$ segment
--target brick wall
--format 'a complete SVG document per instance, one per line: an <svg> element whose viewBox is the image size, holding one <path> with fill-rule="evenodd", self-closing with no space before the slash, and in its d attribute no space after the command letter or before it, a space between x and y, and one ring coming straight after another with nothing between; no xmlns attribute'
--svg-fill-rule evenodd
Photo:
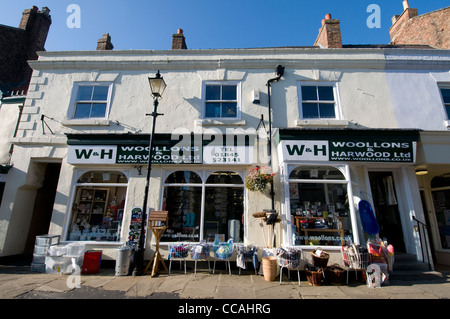
<svg viewBox="0 0 450 319"><path fill-rule="evenodd" d="M26 61L26 35L24 30L4 26L0 26L0 90L4 91L6 87L18 85L24 78L24 61Z"/></svg>
<svg viewBox="0 0 450 319"><path fill-rule="evenodd" d="M12 90L26 90L33 70L28 65L27 61L37 59L38 57L36 52L45 50L44 46L49 30L51 23L50 10L44 6L40 12L36 6L32 8L24 11L18 28L0 25L0 89L4 92Z"/></svg>
<svg viewBox="0 0 450 319"><path fill-rule="evenodd" d="M418 16L417 13L417 9L406 9L400 17L394 21L394 23L390 30L391 44L418 44L429 45L443 49L450 49L450 7L442 9Z"/></svg>

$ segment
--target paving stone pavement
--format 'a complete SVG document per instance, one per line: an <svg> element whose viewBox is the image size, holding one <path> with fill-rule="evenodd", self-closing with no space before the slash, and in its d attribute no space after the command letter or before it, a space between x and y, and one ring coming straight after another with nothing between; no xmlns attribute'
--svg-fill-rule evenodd
<svg viewBox="0 0 450 319"><path fill-rule="evenodd" d="M68 300L72 299L111 300L153 300L159 302L167 308L167 300L178 300L177 304L167 309L174 312L188 311L187 306L212 301L242 304L267 303L284 307L286 302L303 302L307 300L350 301L397 300L402 299L412 301L435 300L446 307L450 306L450 281L448 273L430 280L390 280L390 283L379 288L369 288L361 281L351 277L350 283L338 286L332 285L310 286L302 273L301 278L301 286L299 286L296 272L290 272L290 279L284 271L281 285L278 277L273 281L266 281L262 275L255 275L254 271L244 270L240 276L237 269L233 269L231 277L225 269L217 269L214 275L206 269L198 269L196 275L191 268L186 274L180 270L172 270L171 275L161 273L154 277L148 275L140 276L115 276L114 269L100 269L99 273L80 275L79 279L80 287L73 287L75 280L71 275L48 274L31 272L29 266L8 266L0 265L0 299L14 300L37 299L55 299Z"/></svg>

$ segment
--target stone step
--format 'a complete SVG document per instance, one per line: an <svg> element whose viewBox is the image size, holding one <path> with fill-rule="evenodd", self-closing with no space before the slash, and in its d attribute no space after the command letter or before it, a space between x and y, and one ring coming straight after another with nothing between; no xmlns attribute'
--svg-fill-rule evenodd
<svg viewBox="0 0 450 319"><path fill-rule="evenodd" d="M444 282L449 280L449 276L448 274L436 271L413 271L394 271L389 274L389 280L392 281L440 281Z"/></svg>

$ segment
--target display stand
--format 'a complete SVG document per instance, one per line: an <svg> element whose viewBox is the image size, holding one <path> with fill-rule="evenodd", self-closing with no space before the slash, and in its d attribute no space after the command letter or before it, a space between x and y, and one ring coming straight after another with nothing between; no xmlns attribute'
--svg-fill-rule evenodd
<svg viewBox="0 0 450 319"><path fill-rule="evenodd" d="M144 272L145 274L153 261L152 273L151 271L151 277L155 276L159 269L159 264L160 262L168 273L168 269L163 259L159 250L160 239L167 228L168 222L168 211L152 211L149 216L148 219L149 224L148 228L151 229L156 241L155 253L149 262Z"/></svg>

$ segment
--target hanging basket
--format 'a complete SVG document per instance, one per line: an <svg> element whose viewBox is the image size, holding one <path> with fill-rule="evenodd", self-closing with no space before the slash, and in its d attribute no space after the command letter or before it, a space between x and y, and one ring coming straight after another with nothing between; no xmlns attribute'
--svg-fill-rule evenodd
<svg viewBox="0 0 450 319"><path fill-rule="evenodd" d="M261 167L257 166L249 171L249 175L245 178L245 182L244 184L246 188L250 191L255 192L260 192L264 193L267 187L273 180L274 174L269 172L269 169L266 167Z"/></svg>

